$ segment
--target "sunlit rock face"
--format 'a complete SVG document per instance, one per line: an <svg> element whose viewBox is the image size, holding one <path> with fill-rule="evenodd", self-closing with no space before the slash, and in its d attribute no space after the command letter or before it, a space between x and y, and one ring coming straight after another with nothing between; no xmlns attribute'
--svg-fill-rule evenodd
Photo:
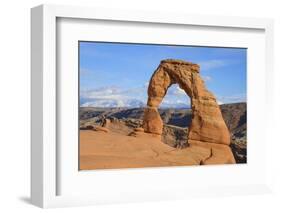
<svg viewBox="0 0 281 213"><path fill-rule="evenodd" d="M158 112L158 108L167 92L168 88L173 84L178 84L180 88L184 90L191 100L192 112L192 119L188 134L188 140L228 145L230 144L230 136L229 131L223 119L220 109L214 96L210 91L208 91L203 80L200 75L199 71L200 69L199 65L180 60L168 59L162 61L152 76L149 83L147 107L144 114L143 121L143 128L146 133L158 134L162 135L163 124L162 120Z"/></svg>

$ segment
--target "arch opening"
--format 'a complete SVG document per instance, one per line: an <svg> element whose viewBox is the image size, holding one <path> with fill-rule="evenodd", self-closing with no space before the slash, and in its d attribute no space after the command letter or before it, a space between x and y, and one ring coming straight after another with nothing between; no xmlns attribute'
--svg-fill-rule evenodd
<svg viewBox="0 0 281 213"><path fill-rule="evenodd" d="M170 85L167 90L166 94L163 99L158 109L161 118L163 122L163 126L161 138L162 142L176 148L183 148L188 146L187 140L188 130L190 126L191 122L192 113L191 106L191 100L184 90L181 89L177 83Z"/></svg>

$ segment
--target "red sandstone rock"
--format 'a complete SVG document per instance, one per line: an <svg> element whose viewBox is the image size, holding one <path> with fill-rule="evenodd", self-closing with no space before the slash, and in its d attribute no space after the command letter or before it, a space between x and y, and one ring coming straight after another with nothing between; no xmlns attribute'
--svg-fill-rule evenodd
<svg viewBox="0 0 281 213"><path fill-rule="evenodd" d="M148 99L147 104L148 108L145 110L143 124L144 131L148 133L158 134L162 134L163 123L157 109L166 94L169 87L173 84L177 83L186 93L191 98L192 112L192 119L188 135L188 139L212 143L230 145L230 134L224 121L219 107L213 94L206 89L204 82L200 76L199 71L199 66L193 63L177 60L168 59L161 62L157 69L151 77L148 89Z"/></svg>
<svg viewBox="0 0 281 213"><path fill-rule="evenodd" d="M147 107L144 112L143 127L145 132L155 134L160 135L162 134L163 122L158 111L156 107Z"/></svg>
<svg viewBox="0 0 281 213"><path fill-rule="evenodd" d="M101 126L107 128L110 124L111 123L110 119L103 118Z"/></svg>
<svg viewBox="0 0 281 213"><path fill-rule="evenodd" d="M95 126L95 130L94 128L95 131L99 131L103 132L108 133L109 131L107 128L99 126Z"/></svg>
<svg viewBox="0 0 281 213"><path fill-rule="evenodd" d="M135 128L134 131L137 132L144 132L144 129L140 127L139 128Z"/></svg>
<svg viewBox="0 0 281 213"><path fill-rule="evenodd" d="M211 143L198 141L193 140L189 140L189 143L190 147L188 148L194 149L194 147L200 147L205 149L210 150L210 155L206 158L202 160L201 159L200 165L222 164L234 164L236 163L232 152L230 147L228 145Z"/></svg>
<svg viewBox="0 0 281 213"><path fill-rule="evenodd" d="M90 125L87 125L85 128L88 130L94 130L94 126Z"/></svg>

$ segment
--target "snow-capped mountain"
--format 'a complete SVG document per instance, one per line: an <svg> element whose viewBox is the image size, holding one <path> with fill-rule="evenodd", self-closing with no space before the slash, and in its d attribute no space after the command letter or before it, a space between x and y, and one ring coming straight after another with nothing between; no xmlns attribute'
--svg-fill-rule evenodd
<svg viewBox="0 0 281 213"><path fill-rule="evenodd" d="M142 101L137 99L127 99L123 100L113 99L93 99L87 100L83 99L85 100L81 100L80 106L83 107L92 107L111 108L122 108L120 107L129 108L139 108L147 106L145 105L147 104ZM187 103L179 102L173 102L163 101L160 106L162 108L188 108L191 106Z"/></svg>
<svg viewBox="0 0 281 213"><path fill-rule="evenodd" d="M83 100L81 101L80 106L85 107L96 107L109 108L120 107L135 108L144 107L145 105L142 101L135 99L129 99L123 100L119 99L92 99L88 100Z"/></svg>
<svg viewBox="0 0 281 213"><path fill-rule="evenodd" d="M146 106L147 97L146 92L147 94L147 85L140 87L123 89L116 87L103 87L90 90L81 91L80 96L80 107L91 107L112 108L122 108L120 107L129 108L138 108ZM160 106L162 108L189 108L190 106L188 98L184 91L176 85L170 87Z"/></svg>

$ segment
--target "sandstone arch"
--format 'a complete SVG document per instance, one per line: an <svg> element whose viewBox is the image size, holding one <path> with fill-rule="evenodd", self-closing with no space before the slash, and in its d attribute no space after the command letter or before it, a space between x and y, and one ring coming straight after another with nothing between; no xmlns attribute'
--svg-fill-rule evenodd
<svg viewBox="0 0 281 213"><path fill-rule="evenodd" d="M204 82L200 76L199 71L199 65L180 60L167 59L162 61L152 76L149 83L148 94L147 107L144 114L143 123L144 132L160 135L162 134L163 122L158 112L158 108L168 89L171 85L177 83L186 93L190 97L192 110L192 119L188 134L188 140L192 140L204 142L230 145L230 135L227 127L223 119L220 109L214 96L211 92L206 89Z"/></svg>

